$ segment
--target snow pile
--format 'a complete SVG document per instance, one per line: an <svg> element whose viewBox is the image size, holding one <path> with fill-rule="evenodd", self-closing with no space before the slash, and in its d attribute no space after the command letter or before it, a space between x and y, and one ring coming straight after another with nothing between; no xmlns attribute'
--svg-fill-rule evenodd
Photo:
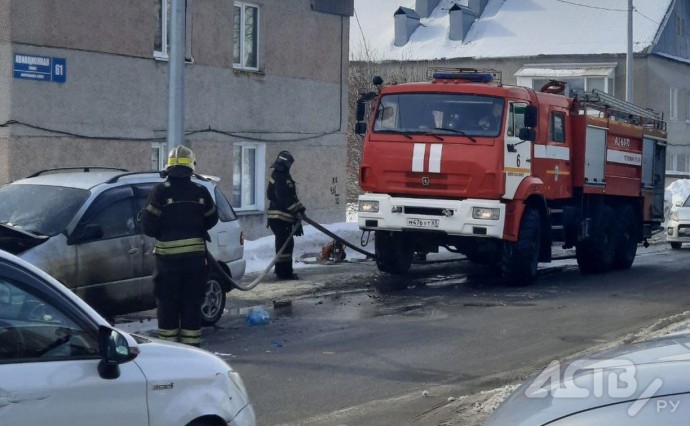
<svg viewBox="0 0 690 426"><path fill-rule="evenodd" d="M270 235L253 241L245 241L245 246L244 257L247 263L246 269L246 273L263 271L272 260L275 255L274 236ZM304 226L304 235L299 237L295 237L295 247L293 253L293 260L298 260L302 254L316 254L320 253L323 247L332 240L332 239L310 225ZM360 241L361 233L356 222L348 222L324 225L325 228L358 247L360 246ZM358 253L350 249L346 249L348 258L364 258L364 255ZM371 243L363 249L373 252L373 234L372 236ZM293 266L298 269L307 265L304 263L295 262Z"/></svg>

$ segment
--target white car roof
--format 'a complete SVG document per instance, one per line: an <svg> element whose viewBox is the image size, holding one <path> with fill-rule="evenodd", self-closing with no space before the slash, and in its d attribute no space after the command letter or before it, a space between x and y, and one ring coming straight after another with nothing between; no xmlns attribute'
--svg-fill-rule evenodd
<svg viewBox="0 0 690 426"><path fill-rule="evenodd" d="M68 187L89 190L114 178L120 176L119 181L127 181L133 183L162 181L163 179L158 172L153 171L149 172L129 172L113 170L103 170L96 169L86 172L82 171L58 172L49 172L33 177L26 178L11 182L11 184L26 184ZM213 177L204 177L213 180Z"/></svg>

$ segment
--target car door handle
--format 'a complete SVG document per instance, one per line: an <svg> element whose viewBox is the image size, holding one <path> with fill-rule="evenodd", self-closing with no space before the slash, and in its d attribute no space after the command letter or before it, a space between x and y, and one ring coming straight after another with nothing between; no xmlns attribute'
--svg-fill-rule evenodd
<svg viewBox="0 0 690 426"><path fill-rule="evenodd" d="M128 253L131 255L133 255L138 254L140 250L138 249L140 248L131 248Z"/></svg>

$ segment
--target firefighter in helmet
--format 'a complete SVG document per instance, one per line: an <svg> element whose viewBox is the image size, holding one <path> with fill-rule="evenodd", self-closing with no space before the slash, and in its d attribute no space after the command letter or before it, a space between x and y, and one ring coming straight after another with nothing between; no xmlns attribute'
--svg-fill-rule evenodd
<svg viewBox="0 0 690 426"><path fill-rule="evenodd" d="M155 249L157 270L154 279L157 306L158 334L161 339L181 342L194 346L200 346L201 330L201 307L206 285L208 270L206 255L206 240L209 240L208 230L218 222L218 215L214 201L207 189L191 180L196 164L193 151L185 146L178 146L171 150L163 174L167 177L165 181L155 186L150 193L142 218L144 233L157 239Z"/></svg>
<svg viewBox="0 0 690 426"><path fill-rule="evenodd" d="M276 254L287 240L287 246L275 263L275 273L278 279L289 280L299 279L292 269L292 254L294 247L294 240L291 235L293 226L298 226L296 236L302 235L302 229L299 220L298 213L303 213L305 209L297 197L295 183L290 175L290 168L294 161L293 156L287 151L281 151L272 166L273 170L270 177L267 189L267 197L269 201L269 208L267 212L268 225L275 236L275 248Z"/></svg>

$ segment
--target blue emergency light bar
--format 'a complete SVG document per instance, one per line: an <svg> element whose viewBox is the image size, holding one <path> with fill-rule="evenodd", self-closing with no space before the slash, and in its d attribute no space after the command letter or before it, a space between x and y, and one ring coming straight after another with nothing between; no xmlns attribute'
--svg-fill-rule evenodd
<svg viewBox="0 0 690 426"><path fill-rule="evenodd" d="M433 78L439 80L466 80L471 82L484 83L488 83L493 81L493 75L490 73L466 72L459 72L455 73L451 72L439 72L433 74Z"/></svg>

